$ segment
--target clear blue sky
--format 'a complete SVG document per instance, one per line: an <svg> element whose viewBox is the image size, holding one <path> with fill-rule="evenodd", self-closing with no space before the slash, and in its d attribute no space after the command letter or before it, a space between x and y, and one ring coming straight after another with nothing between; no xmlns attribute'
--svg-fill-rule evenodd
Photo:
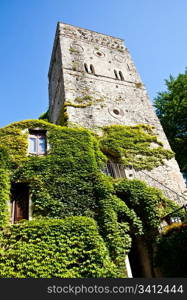
<svg viewBox="0 0 187 300"><path fill-rule="evenodd" d="M180 72L184 72L187 65L187 0L181 0L59 0L0 0L0 115L0 128L12 122L24 119L38 118L40 114L46 111L48 106L48 83L47 74L57 22L60 21L115 36L123 38L130 52L143 81L147 87L151 100L155 97L158 91L165 89L164 80L171 74L175 76Z"/></svg>

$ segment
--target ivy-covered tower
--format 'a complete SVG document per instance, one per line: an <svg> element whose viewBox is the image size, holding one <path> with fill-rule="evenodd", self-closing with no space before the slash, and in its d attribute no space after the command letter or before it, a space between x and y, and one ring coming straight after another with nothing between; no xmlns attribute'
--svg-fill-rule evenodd
<svg viewBox="0 0 187 300"><path fill-rule="evenodd" d="M180 171L160 124L150 104L144 87L128 53L121 40L98 33L59 23L58 25L49 73L49 96L50 100L48 120L26 120L14 123L0 129L0 264L0 278L96 278L157 277L164 276L180 277L186 275L186 217L183 204L185 200L183 192L185 187ZM176 235L172 223L177 223Z"/></svg>
<svg viewBox="0 0 187 300"><path fill-rule="evenodd" d="M124 45L122 39L106 35L85 29L66 24L59 22L57 27L49 71L49 119L52 123L70 126L80 126L92 129L99 133L101 127L115 124L124 125L132 125L143 124L154 126L154 130L166 149L170 149L166 136L149 100L146 89L139 76L128 50ZM184 198L185 184L177 163L174 158L166 160L164 165L152 169L151 171L125 168L126 176L130 178L139 178L146 181L151 185L161 188L168 197L182 204L185 202ZM144 159L144 152L137 157L140 161ZM154 141L151 145L152 148L159 147Z"/></svg>

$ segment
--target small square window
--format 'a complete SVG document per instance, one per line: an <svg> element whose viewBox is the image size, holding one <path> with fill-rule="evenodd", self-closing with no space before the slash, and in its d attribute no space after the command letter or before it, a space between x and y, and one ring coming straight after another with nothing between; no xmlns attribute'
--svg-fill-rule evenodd
<svg viewBox="0 0 187 300"><path fill-rule="evenodd" d="M46 133L45 131L37 130L29 130L29 145L28 150L30 154L41 155L45 155L47 150Z"/></svg>

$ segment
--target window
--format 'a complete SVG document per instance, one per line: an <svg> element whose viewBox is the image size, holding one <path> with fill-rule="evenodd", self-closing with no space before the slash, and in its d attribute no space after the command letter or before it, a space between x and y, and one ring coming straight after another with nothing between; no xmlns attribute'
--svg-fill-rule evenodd
<svg viewBox="0 0 187 300"><path fill-rule="evenodd" d="M119 74L121 81L124 81L124 79L123 75L121 71L119 71Z"/></svg>
<svg viewBox="0 0 187 300"><path fill-rule="evenodd" d="M84 67L86 72L89 73L88 71L88 67L86 63L85 62Z"/></svg>
<svg viewBox="0 0 187 300"><path fill-rule="evenodd" d="M95 70L92 64L90 66L91 73L94 74L95 74Z"/></svg>
<svg viewBox="0 0 187 300"><path fill-rule="evenodd" d="M119 79L118 76L117 72L118 71L114 70L115 78L118 79Z"/></svg>
<svg viewBox="0 0 187 300"><path fill-rule="evenodd" d="M45 131L35 130L29 130L29 153L31 154L42 155L46 154L46 137L46 133Z"/></svg>
<svg viewBox="0 0 187 300"><path fill-rule="evenodd" d="M114 178L122 178L120 177L124 178L126 177L125 173L125 169L123 165L112 162L108 162L105 168L104 170L103 168L103 171L106 175L111 176Z"/></svg>
<svg viewBox="0 0 187 300"><path fill-rule="evenodd" d="M127 67L129 71L131 70L129 64L127 64Z"/></svg>

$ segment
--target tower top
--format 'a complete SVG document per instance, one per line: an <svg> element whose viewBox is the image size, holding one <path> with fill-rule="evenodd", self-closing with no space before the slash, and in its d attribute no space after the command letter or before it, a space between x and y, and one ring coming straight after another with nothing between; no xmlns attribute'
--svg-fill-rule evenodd
<svg viewBox="0 0 187 300"><path fill-rule="evenodd" d="M127 50L124 46L124 40L120 38L105 34L96 32L96 31L91 30L72 25L64 23L65 22L58 22L57 25L55 37L52 54L50 64L48 76L50 76L51 72L52 63L54 59L54 57L56 50L57 45L60 37L65 37L78 41L80 41L88 43L94 43L99 46L104 47L111 48L111 50L115 50L116 49L122 52L125 48Z"/></svg>
<svg viewBox="0 0 187 300"><path fill-rule="evenodd" d="M57 27L61 28L59 27L64 26L69 26L73 28L78 28L76 29L85 31L89 32L92 32L98 34L102 36L107 36L112 38L117 39L124 41L124 39L118 37L114 37L114 36L103 33L102 33L89 29L78 26L77 26L63 22L59 21L57 24Z"/></svg>

